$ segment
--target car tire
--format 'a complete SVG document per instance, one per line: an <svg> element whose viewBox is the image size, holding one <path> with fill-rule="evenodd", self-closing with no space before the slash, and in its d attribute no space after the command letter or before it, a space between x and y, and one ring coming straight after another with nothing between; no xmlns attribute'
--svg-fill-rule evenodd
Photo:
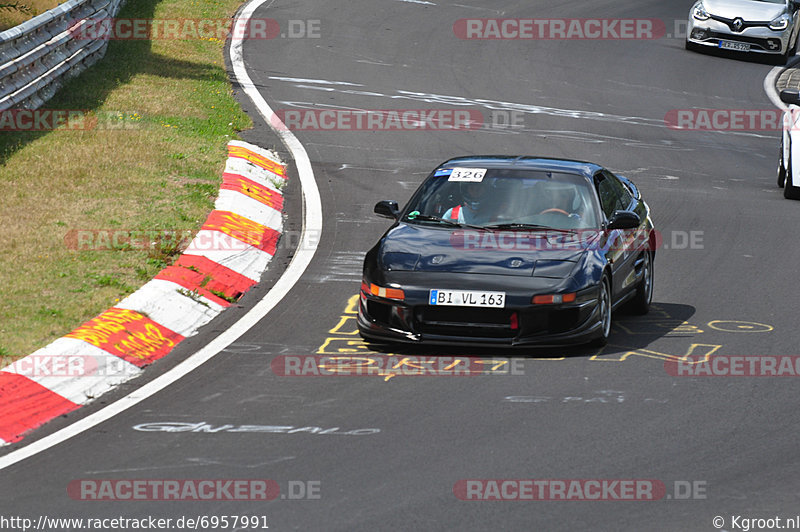
<svg viewBox="0 0 800 532"><path fill-rule="evenodd" d="M800 199L800 187L791 186L794 180L792 172L792 165L791 154L786 168L786 172L784 187L784 198L789 199L793 199L795 200Z"/></svg>
<svg viewBox="0 0 800 532"><path fill-rule="evenodd" d="M591 343L592 346L601 347L606 345L610 334L611 324L612 305L611 296L611 284L608 276L604 274L601 280L601 286L600 293L598 297L598 311L600 314L600 320L601 326L597 337Z"/></svg>
<svg viewBox="0 0 800 532"><path fill-rule="evenodd" d="M646 250L644 254L644 261L642 273L642 278L636 289L635 295L630 303L630 308L633 313L641 315L648 314L652 300L654 284L653 272L654 274L652 254Z"/></svg>
<svg viewBox="0 0 800 532"><path fill-rule="evenodd" d="M687 39L685 42L685 49L691 51L697 51L699 47L696 44L691 42Z"/></svg>
<svg viewBox="0 0 800 532"><path fill-rule="evenodd" d="M777 177L777 184L779 188L784 188L786 179L786 169L783 164L783 148L782 143L779 149L779 157Z"/></svg>

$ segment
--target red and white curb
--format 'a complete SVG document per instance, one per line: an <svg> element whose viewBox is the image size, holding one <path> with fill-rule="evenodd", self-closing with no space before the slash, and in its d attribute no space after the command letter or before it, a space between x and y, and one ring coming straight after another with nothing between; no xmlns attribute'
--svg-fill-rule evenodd
<svg viewBox="0 0 800 532"><path fill-rule="evenodd" d="M287 179L285 167L275 154L245 142L231 141L228 145L228 157L222 183L215 207L198 233L178 260L158 273L155 278L115 306L83 324L62 338L0 370L0 445L19 441L28 432L54 418L78 408L123 382L141 374L145 367L167 354L185 338L191 336L257 283L273 257L282 228L283 187Z"/></svg>

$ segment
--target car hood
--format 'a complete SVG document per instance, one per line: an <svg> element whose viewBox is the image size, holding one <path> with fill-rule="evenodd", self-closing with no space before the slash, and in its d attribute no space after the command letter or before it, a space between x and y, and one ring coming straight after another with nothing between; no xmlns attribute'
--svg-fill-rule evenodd
<svg viewBox="0 0 800 532"><path fill-rule="evenodd" d="M746 21L770 21L776 18L780 15L785 12L785 4L775 4L753 0L702 0L706 9L710 14L730 19L740 17Z"/></svg>
<svg viewBox="0 0 800 532"><path fill-rule="evenodd" d="M568 277L587 250L571 233L531 231L496 231L446 228L399 224L388 231L381 241L379 253L379 264L382 269L392 271L442 272L564 278Z"/></svg>

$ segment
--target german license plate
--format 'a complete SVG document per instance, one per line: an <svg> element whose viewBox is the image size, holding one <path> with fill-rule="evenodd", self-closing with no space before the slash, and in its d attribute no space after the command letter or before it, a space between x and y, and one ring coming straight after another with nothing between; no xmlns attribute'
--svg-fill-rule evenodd
<svg viewBox="0 0 800 532"><path fill-rule="evenodd" d="M727 41L721 40L719 43L719 48L723 49L739 51L748 52L751 46L749 43L743 43L731 41Z"/></svg>
<svg viewBox="0 0 800 532"><path fill-rule="evenodd" d="M504 308L505 302L505 292L475 291L434 289L430 290L429 305L452 306L481 307Z"/></svg>

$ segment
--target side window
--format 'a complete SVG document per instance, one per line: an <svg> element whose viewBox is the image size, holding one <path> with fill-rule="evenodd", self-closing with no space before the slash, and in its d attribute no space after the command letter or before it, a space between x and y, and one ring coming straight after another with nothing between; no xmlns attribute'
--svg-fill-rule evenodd
<svg viewBox="0 0 800 532"><path fill-rule="evenodd" d="M629 190L615 175L605 170L604 173L618 191L617 193L619 202L617 208L621 210L628 209L632 201L632 196Z"/></svg>
<svg viewBox="0 0 800 532"><path fill-rule="evenodd" d="M602 174L597 174L595 177L596 186L602 209L607 219L610 218L613 213L618 207L619 199L617 191L613 185L612 181Z"/></svg>
<svg viewBox="0 0 800 532"><path fill-rule="evenodd" d="M602 208L607 218L611 217L615 210L626 210L630 205L632 200L632 196L626 187L611 173L607 171L603 171L595 176L595 181Z"/></svg>

